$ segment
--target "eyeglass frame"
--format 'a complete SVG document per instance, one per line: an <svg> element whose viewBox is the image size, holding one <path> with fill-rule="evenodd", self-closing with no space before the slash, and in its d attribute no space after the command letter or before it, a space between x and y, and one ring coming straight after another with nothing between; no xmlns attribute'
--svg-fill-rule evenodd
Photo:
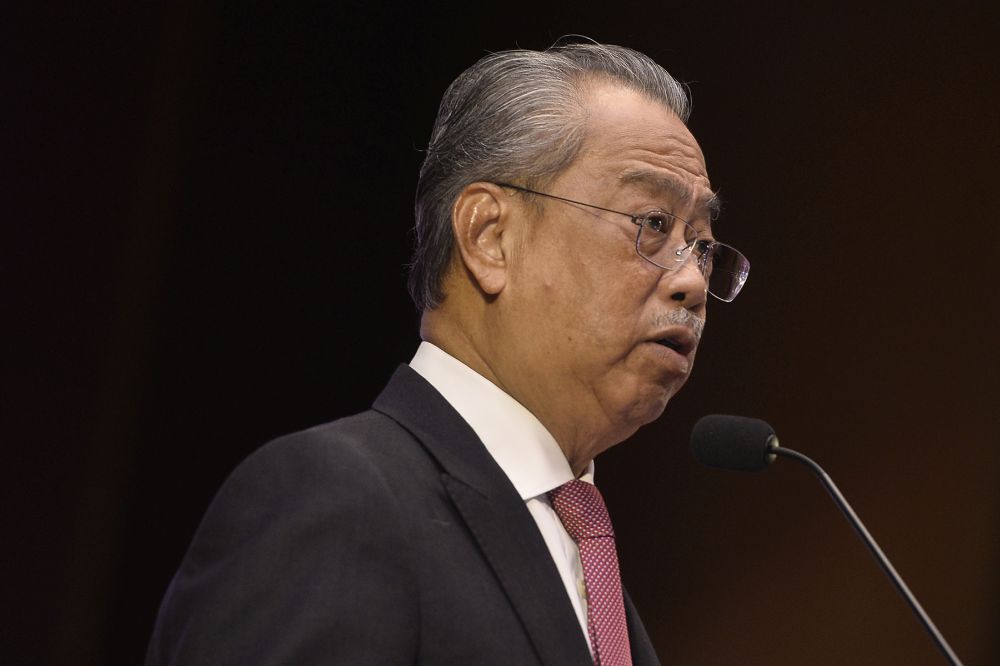
<svg viewBox="0 0 1000 666"><path fill-rule="evenodd" d="M749 260L738 250L730 245L713 240L697 239L674 251L675 255L688 251L675 267L664 266L654 261L642 253L639 248L639 243L643 229L650 217L656 213L668 216L679 222L697 234L698 232L687 220L661 209L654 209L640 215L623 212L538 191L505 182L493 182L497 186L516 190L521 192L549 198L566 203L583 206L628 217L638 228L635 245L637 255L647 262L664 270L671 271L682 269L690 257L694 254L696 264L708 287L709 277L707 270L707 257L711 255L710 250L715 247L728 248L743 258L747 268L738 279L739 285L730 299L724 298L709 290L713 297L724 302L731 302L738 296L749 274Z"/></svg>

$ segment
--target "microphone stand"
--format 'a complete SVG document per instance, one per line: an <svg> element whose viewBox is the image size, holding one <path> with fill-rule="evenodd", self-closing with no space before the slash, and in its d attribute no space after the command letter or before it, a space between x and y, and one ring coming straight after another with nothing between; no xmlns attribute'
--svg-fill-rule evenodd
<svg viewBox="0 0 1000 666"><path fill-rule="evenodd" d="M805 455L779 446L776 437L772 437L767 446L767 453L792 459L810 468L816 475L866 546L930 635L941 652L953 666L962 666L961 662L941 633L880 548L828 474L815 462Z"/></svg>

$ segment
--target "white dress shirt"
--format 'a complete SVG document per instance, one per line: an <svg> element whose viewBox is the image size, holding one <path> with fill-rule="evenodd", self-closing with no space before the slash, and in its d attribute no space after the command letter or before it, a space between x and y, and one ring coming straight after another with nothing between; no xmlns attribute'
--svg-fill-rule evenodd
<svg viewBox="0 0 1000 666"><path fill-rule="evenodd" d="M431 343L422 342L409 365L438 391L473 429L520 495L536 523L560 575L589 645L584 577L578 549L552 507L547 492L573 479L574 475L565 456L553 437L531 412L494 384L464 364ZM593 483L594 466L592 461L580 479Z"/></svg>

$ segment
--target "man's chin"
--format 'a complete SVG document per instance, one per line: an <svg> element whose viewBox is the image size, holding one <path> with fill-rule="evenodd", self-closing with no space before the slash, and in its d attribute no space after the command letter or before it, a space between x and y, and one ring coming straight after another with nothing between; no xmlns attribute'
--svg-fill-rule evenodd
<svg viewBox="0 0 1000 666"><path fill-rule="evenodd" d="M656 390L643 395L639 400L635 401L623 420L623 425L630 430L628 437L641 427L658 419L664 412L670 400L680 387L672 387L668 388L660 387Z"/></svg>

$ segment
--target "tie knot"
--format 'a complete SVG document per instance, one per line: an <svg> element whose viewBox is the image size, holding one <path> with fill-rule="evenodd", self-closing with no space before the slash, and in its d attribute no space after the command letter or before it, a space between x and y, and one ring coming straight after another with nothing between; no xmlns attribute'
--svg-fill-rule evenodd
<svg viewBox="0 0 1000 666"><path fill-rule="evenodd" d="M614 538L614 534L609 515L601 493L593 484L578 480L572 480L552 490L548 494L553 507L571 538L578 543L582 539L606 537Z"/></svg>

